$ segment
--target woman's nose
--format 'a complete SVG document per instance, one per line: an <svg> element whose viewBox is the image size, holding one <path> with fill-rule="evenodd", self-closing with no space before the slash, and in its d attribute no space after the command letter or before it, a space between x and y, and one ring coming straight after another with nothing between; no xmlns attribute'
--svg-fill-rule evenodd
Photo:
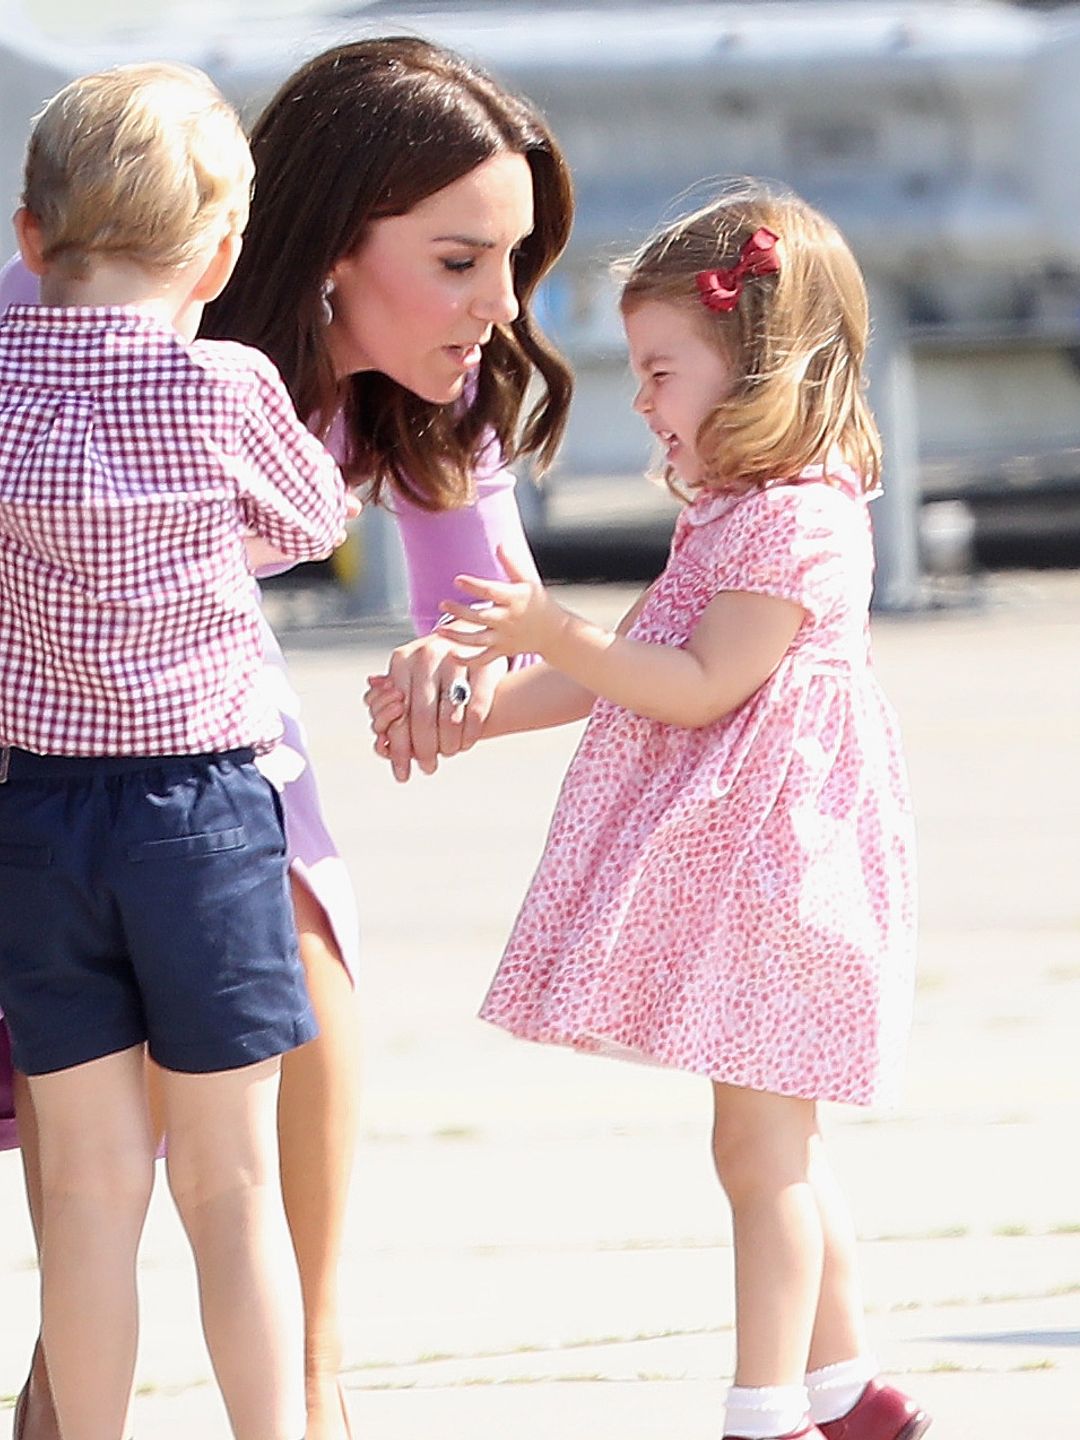
<svg viewBox="0 0 1080 1440"><path fill-rule="evenodd" d="M497 277L489 277L489 282L474 304L474 312L487 321L497 324L509 324L517 318L520 312L520 305L515 291L512 265L508 263L499 270Z"/></svg>
<svg viewBox="0 0 1080 1440"><path fill-rule="evenodd" d="M632 407L638 414L645 415L651 408L651 404L646 392L646 387L643 385L638 388L632 402Z"/></svg>

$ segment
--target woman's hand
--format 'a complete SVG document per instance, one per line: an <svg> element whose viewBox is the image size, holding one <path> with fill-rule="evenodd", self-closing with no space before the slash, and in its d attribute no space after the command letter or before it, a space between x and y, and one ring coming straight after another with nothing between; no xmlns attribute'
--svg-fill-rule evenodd
<svg viewBox="0 0 1080 1440"><path fill-rule="evenodd" d="M475 658L481 661L527 653L545 654L562 629L568 614L552 598L539 580L519 569L500 546L497 554L509 578L507 582L489 580L463 575L455 577L455 584L483 603L475 609L456 601L442 601L443 609L452 620L438 627L436 634L481 653Z"/></svg>
<svg viewBox="0 0 1080 1440"><path fill-rule="evenodd" d="M413 760L426 775L436 772L439 756L451 756L468 749L479 739L499 681L506 672L505 662L463 658L459 646L463 634L451 631L423 636L394 650L386 675L369 677L369 686L364 698L371 713L376 753L390 761L395 779L402 783L409 778ZM466 681L469 699L455 704L450 688Z"/></svg>

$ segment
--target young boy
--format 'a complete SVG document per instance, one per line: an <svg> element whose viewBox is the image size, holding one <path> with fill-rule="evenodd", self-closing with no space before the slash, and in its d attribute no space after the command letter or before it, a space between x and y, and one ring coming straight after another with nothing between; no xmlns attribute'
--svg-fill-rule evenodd
<svg viewBox="0 0 1080 1440"><path fill-rule="evenodd" d="M279 735L278 713L258 696L257 601L243 546L245 533L298 560L324 557L340 539L346 500L338 468L300 422L271 362L243 345L193 341L204 305L223 289L239 252L252 179L251 156L234 112L198 70L139 64L88 76L62 89L36 120L27 153L24 200L15 220L21 255L41 282L41 306L12 306L0 322L0 991L17 1064L28 1076L40 1140L43 1179L42 1308L49 1373L65 1440L122 1440L137 1343L136 1252L152 1185L154 1150L143 1081L146 1050L162 1068L170 1185L196 1256L205 1336L237 1440L301 1440L305 1423L299 1294L277 1178L275 1115L279 1056L315 1033L296 950L278 799L253 762Z"/></svg>

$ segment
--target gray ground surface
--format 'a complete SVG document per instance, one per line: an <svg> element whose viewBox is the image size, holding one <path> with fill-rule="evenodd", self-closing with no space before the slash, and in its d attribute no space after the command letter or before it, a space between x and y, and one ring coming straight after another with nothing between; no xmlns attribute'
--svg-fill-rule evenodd
<svg viewBox="0 0 1080 1440"><path fill-rule="evenodd" d="M358 880L365 923L366 1106L345 1264L345 1381L357 1434L379 1440L715 1439L733 1342L730 1229L707 1162L707 1088L690 1078L515 1044L472 1018L537 855L574 731L501 740L401 790L370 754L360 703L364 675L382 661L392 633L337 625L284 637L306 711L330 817ZM1080 1203L1076 1156L1080 1006L1080 575L995 577L975 606L877 622L878 669L903 718L920 822L923 902L921 976L905 1104L892 1115L829 1113L835 1157L857 1212L875 1342L884 1365L936 1413L935 1437L1019 1436L1066 1440L1080 1433ZM142 1440L226 1435L198 1330L190 1263L165 1195L157 1194L141 1262L145 1317L136 1430ZM15 1158L0 1156L0 1404L18 1388L36 1321L36 1279ZM603 618L626 609L631 592L610 587L568 594L578 608Z"/></svg>

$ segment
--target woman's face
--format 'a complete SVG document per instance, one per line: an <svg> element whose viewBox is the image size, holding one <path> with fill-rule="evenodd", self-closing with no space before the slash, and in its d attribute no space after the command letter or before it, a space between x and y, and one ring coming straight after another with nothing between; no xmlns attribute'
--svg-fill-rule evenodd
<svg viewBox="0 0 1080 1440"><path fill-rule="evenodd" d="M338 261L331 272L333 317L326 335L337 378L365 370L378 370L426 400L442 404L460 397L470 371L475 369L494 326L511 322L519 312L513 284L514 251L533 228L533 188L530 168L522 154L503 152L490 157L470 172L420 202L406 214L374 221L358 250Z"/></svg>

